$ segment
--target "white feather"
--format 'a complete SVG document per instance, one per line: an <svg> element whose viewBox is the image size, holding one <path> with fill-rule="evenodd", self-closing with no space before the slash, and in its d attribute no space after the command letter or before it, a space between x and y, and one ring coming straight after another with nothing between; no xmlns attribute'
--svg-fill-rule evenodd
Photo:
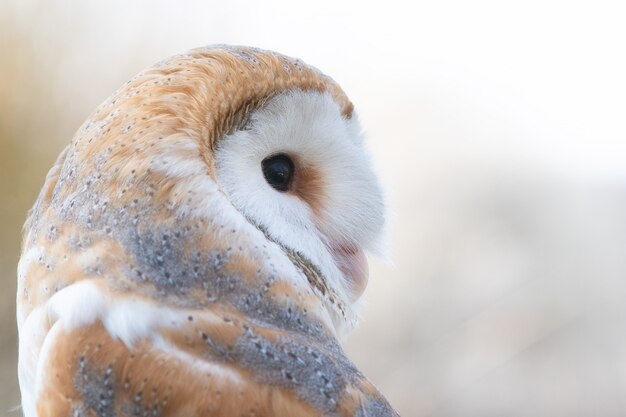
<svg viewBox="0 0 626 417"><path fill-rule="evenodd" d="M22 408L25 417L36 417L35 387L37 379L38 359L40 356L40 351L49 328L48 320L43 307L37 307L24 319L20 329L18 371L18 377L22 399Z"/></svg>
<svg viewBox="0 0 626 417"><path fill-rule="evenodd" d="M47 314L51 323L60 322L65 330L70 331L76 328L94 323L98 319L104 316L107 310L107 301L100 291L92 281L82 281L68 286L55 293L45 305L47 309Z"/></svg>

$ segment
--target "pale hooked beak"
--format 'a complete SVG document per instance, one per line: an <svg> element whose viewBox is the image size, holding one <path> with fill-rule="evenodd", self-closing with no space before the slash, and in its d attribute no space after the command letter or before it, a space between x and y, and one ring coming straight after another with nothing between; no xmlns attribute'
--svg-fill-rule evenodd
<svg viewBox="0 0 626 417"><path fill-rule="evenodd" d="M363 249L357 246L339 245L341 246L333 246L329 248L337 266L347 280L351 295L353 296L354 300L358 299L363 293L367 285L369 273L367 260Z"/></svg>

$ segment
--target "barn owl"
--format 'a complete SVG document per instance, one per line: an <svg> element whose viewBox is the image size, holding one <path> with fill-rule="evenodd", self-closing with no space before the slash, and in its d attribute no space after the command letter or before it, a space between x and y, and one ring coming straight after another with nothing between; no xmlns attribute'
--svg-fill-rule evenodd
<svg viewBox="0 0 626 417"><path fill-rule="evenodd" d="M90 416L397 416L386 400L343 353L339 341L355 326L359 301L368 279L364 252L377 246L384 223L384 204L351 102L333 80L297 59L253 48L223 46L202 48L163 61L132 78L95 110L54 164L25 225L21 259L18 266L17 320L20 339L18 373L25 417Z"/></svg>

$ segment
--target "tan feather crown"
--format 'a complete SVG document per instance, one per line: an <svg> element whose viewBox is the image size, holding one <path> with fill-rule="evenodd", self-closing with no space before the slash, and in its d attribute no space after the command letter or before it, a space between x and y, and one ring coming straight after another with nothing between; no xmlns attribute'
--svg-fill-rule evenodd
<svg viewBox="0 0 626 417"><path fill-rule="evenodd" d="M122 90L113 96L110 102L118 108L123 108L125 101L130 109L162 116L176 115L180 122L179 128L188 129L193 125L191 136L202 140L202 153L211 174L213 168L212 153L218 140L227 134L244 125L250 112L262 105L266 100L282 92L295 89L330 93L340 106L343 115L348 118L352 117L353 106L341 88L329 77L299 60L269 51L252 48L223 46L215 48L199 48L163 61L129 81ZM107 103L96 111L96 115L104 115ZM141 109L137 104L137 100L141 102Z"/></svg>

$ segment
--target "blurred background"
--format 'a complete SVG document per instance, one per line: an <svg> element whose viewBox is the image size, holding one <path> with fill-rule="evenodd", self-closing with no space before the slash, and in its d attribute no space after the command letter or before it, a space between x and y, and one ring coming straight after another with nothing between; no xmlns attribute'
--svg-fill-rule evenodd
<svg viewBox="0 0 626 417"><path fill-rule="evenodd" d="M259 46L302 58L335 78L352 98L367 130L370 146L389 194L389 262L373 260L367 307L360 327L347 342L347 352L404 416L622 416L626 414L626 59L626 13L623 2L530 0L522 2L482 1L322 1L304 3L282 0L258 2L160 1L67 1L3 0L0 5L0 415L20 416L16 372L17 350L14 301L21 226L52 162L90 112L126 79L164 57L206 44L229 43Z"/></svg>

